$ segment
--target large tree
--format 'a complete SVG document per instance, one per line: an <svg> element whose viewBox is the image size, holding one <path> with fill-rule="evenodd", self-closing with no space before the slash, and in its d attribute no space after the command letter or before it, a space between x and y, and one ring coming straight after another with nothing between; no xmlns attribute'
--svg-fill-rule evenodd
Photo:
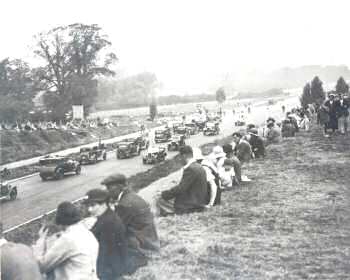
<svg viewBox="0 0 350 280"><path fill-rule="evenodd" d="M35 84L32 76L32 72L27 63L19 59L15 59L11 60L7 58L0 61L0 121L15 122L16 120L23 121L29 117L29 113L34 107L33 98L36 92Z"/></svg>
<svg viewBox="0 0 350 280"><path fill-rule="evenodd" d="M44 61L44 66L40 67L36 70L36 74L45 92L44 101L48 109L52 110L56 118L63 118L64 114L71 109L71 105L84 105L85 113L89 110L95 101L97 94L97 82L96 78L101 75L104 76L116 74L109 68L117 59L113 52L108 52L111 46L111 44L106 35L102 34L101 28L97 25L72 24L72 25L58 27L46 32L41 33L36 36L37 44L34 53Z"/></svg>
<svg viewBox="0 0 350 280"><path fill-rule="evenodd" d="M311 83L311 86L310 91L312 99L316 104L321 105L325 98L325 93L323 89L323 83L319 78L318 76L315 76Z"/></svg>
<svg viewBox="0 0 350 280"><path fill-rule="evenodd" d="M300 98L300 102L302 107L304 108L307 107L308 104L311 104L315 101L312 99L311 92L311 88L310 83L308 83L304 86L303 91L303 92Z"/></svg>
<svg viewBox="0 0 350 280"><path fill-rule="evenodd" d="M335 89L337 93L348 93L349 89L349 85L346 82L343 77L339 77L339 80L338 78L337 83Z"/></svg>
<svg viewBox="0 0 350 280"><path fill-rule="evenodd" d="M224 89L225 88L220 87L222 88L219 88L216 92L216 99L218 103L222 104L226 99L226 95Z"/></svg>

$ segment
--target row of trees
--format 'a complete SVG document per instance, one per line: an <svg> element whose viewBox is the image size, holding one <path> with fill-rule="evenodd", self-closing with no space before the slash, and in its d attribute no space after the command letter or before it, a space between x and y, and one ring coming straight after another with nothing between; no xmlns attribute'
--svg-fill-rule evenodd
<svg viewBox="0 0 350 280"><path fill-rule="evenodd" d="M41 33L35 36L36 44L33 51L35 56L39 58L41 66L32 68L25 62L19 59L11 60L7 58L0 62L0 119L11 122L28 118L34 109L33 98L39 94L43 96L43 102L47 111L51 113L51 118L58 120L64 118L66 113L71 110L71 105L84 105L87 114L95 101L97 94L97 79L101 76L112 76L116 73L110 68L117 60L115 53L111 51L111 43L98 25L86 25L79 23L60 27Z"/></svg>
<svg viewBox="0 0 350 280"><path fill-rule="evenodd" d="M321 105L325 99L326 98L326 94L323 88L323 83L319 78L318 76L315 76L311 82L312 83L306 83L306 84L303 89L303 92L300 98L300 102L302 107L304 108L309 104L314 104ZM339 77L336 84L335 89L335 93L340 93L347 94L349 91L349 85L348 85L343 77Z"/></svg>

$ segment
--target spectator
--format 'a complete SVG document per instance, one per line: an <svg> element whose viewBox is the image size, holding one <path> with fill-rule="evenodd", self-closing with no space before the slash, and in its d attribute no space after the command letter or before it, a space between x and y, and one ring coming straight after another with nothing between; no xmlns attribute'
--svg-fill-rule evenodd
<svg viewBox="0 0 350 280"><path fill-rule="evenodd" d="M329 110L327 106L321 105L319 109L318 110L317 117L317 121L322 127L323 125L323 132L325 137L328 137L327 131L329 120L329 115L328 110Z"/></svg>
<svg viewBox="0 0 350 280"><path fill-rule="evenodd" d="M304 131L309 131L310 129L310 121L307 115L308 114L301 113L301 117L300 128L306 130Z"/></svg>
<svg viewBox="0 0 350 280"><path fill-rule="evenodd" d="M126 231L123 223L117 214L110 208L109 201L109 195L108 191L98 189L94 189L87 192L88 199L84 202L87 206L88 211L92 216L98 219L91 229L99 244L99 249L97 263L97 274L100 280L115 280L123 274L127 261L127 250Z"/></svg>
<svg viewBox="0 0 350 280"><path fill-rule="evenodd" d="M337 105L335 99L334 101L335 95L332 93L329 94L329 99L325 101L324 106L328 108L329 120L328 125L327 129L328 128L332 129L332 133L334 133L338 128L337 108Z"/></svg>
<svg viewBox="0 0 350 280"><path fill-rule="evenodd" d="M281 127L282 137L284 138L291 137L295 137L296 130L294 125L289 118L286 118L282 123L282 129Z"/></svg>
<svg viewBox="0 0 350 280"><path fill-rule="evenodd" d="M0 278L3 280L39 280L43 279L37 261L36 261L31 248L23 244L16 243L10 242L5 239L3 235L3 226L0 222L0 241L1 263L1 270Z"/></svg>
<svg viewBox="0 0 350 280"><path fill-rule="evenodd" d="M253 129L248 130L248 134L246 137L246 139L249 143L250 144L255 158L260 158L265 156L265 151L264 140L259 136L258 135L258 130L255 128L251 128Z"/></svg>
<svg viewBox="0 0 350 280"><path fill-rule="evenodd" d="M34 248L42 273L49 274L56 280L76 280L80 279L93 280L97 280L96 269L96 265L98 253L98 242L94 236L83 224L79 223L80 219L80 214L75 205L69 202L63 202L58 205L56 215L56 224L62 227L62 231L47 249L48 228L42 228L39 233L39 238Z"/></svg>
<svg viewBox="0 0 350 280"><path fill-rule="evenodd" d="M223 167L219 172L219 174L221 182L223 189L232 189L233 185L233 183L235 180L235 174L233 166L233 162L231 159L225 158L224 162L223 163Z"/></svg>
<svg viewBox="0 0 350 280"><path fill-rule="evenodd" d="M226 154L226 158L231 159L233 166L236 180L233 182L238 184L241 182L242 182L241 174L241 164L238 158L234 155L234 151L232 145L230 144L226 144L222 147L225 154Z"/></svg>
<svg viewBox="0 0 350 280"><path fill-rule="evenodd" d="M106 186L111 195L112 199L114 200L115 210L123 222L126 228L126 232L128 247L128 260L127 269L129 273L133 272L139 267L147 264L147 258L146 254L149 250L154 251L158 251L160 247L158 236L154 222L154 218L151 212L150 207L147 202L128 187L126 178L123 174L118 173L111 175L102 181L101 184Z"/></svg>
<svg viewBox="0 0 350 280"><path fill-rule="evenodd" d="M207 182L206 173L204 169L201 165L197 163L193 157L193 149L189 146L185 146L180 148L180 154L184 163L185 163L182 179L178 185L169 190L163 191L160 196L165 200L169 200L175 198L174 208L176 214L182 214L203 211L207 203Z"/></svg>
<svg viewBox="0 0 350 280"><path fill-rule="evenodd" d="M344 99L344 95L340 93L339 96L339 100L336 101L336 108L338 119L338 126L340 130L341 134L343 134L347 133L348 123L349 111L350 105L348 99Z"/></svg>
<svg viewBox="0 0 350 280"><path fill-rule="evenodd" d="M194 148L193 151L193 157L198 163L202 165L202 166L206 172L207 183L208 193L208 202L207 206L208 208L221 203L221 197L220 184L221 184L218 171L216 167L210 160L206 160L202 154L201 150L198 148Z"/></svg>
<svg viewBox="0 0 350 280"><path fill-rule="evenodd" d="M233 140L235 143L236 144L235 149L235 153L237 157L243 166L244 163L248 163L252 157L252 151L251 146L246 140L242 139L242 135L238 132L235 132L231 135L233 136Z"/></svg>

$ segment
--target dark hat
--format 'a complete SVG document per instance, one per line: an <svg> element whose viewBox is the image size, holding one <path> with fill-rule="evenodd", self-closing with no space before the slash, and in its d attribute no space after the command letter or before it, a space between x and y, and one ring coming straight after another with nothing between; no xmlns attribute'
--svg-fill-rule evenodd
<svg viewBox="0 0 350 280"><path fill-rule="evenodd" d="M78 209L73 203L66 201L61 203L60 203L57 208L56 217L56 224L59 225L66 225L66 226L74 224L80 221L81 217L80 213Z"/></svg>
<svg viewBox="0 0 350 280"><path fill-rule="evenodd" d="M233 153L233 149L231 144L224 144L222 147L224 152L227 154L229 153Z"/></svg>
<svg viewBox="0 0 350 280"><path fill-rule="evenodd" d="M191 146L187 145L184 146L179 149L180 154L183 155L192 155L193 157L193 150Z"/></svg>
<svg viewBox="0 0 350 280"><path fill-rule="evenodd" d="M225 166L226 165L233 166L233 161L230 159L225 159L223 165Z"/></svg>
<svg viewBox="0 0 350 280"><path fill-rule="evenodd" d="M112 185L121 184L126 185L126 179L125 175L124 175L120 173L115 173L105 178L101 183L103 185Z"/></svg>
<svg viewBox="0 0 350 280"><path fill-rule="evenodd" d="M87 198L84 202L85 204L94 203L103 203L108 201L109 197L109 192L101 189L93 189L87 192Z"/></svg>
<svg viewBox="0 0 350 280"><path fill-rule="evenodd" d="M242 137L242 134L238 132L234 132L232 135L232 136L236 136L240 138Z"/></svg>

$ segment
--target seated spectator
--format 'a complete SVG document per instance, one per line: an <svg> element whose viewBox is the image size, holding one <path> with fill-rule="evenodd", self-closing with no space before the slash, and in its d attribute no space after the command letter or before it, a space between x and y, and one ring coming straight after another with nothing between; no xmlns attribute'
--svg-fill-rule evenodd
<svg viewBox="0 0 350 280"><path fill-rule="evenodd" d="M223 189L230 189L232 188L235 181L235 174L233 166L233 161L230 159L225 158L223 165L223 168L219 170L219 175Z"/></svg>
<svg viewBox="0 0 350 280"><path fill-rule="evenodd" d="M310 121L307 115L303 113L301 113L301 120L299 125L301 129L305 129L303 130L308 131L310 130Z"/></svg>
<svg viewBox="0 0 350 280"><path fill-rule="evenodd" d="M266 136L266 145L272 144L274 143L278 143L280 140L281 135L280 131L276 128L274 123L273 122L269 122L267 125L267 130L265 134ZM283 128L283 125L282 126Z"/></svg>
<svg viewBox="0 0 350 280"><path fill-rule="evenodd" d="M163 191L160 196L165 200L175 199L174 206L176 214L183 214L195 212L199 212L204 210L207 203L207 180L206 173L204 169L201 165L197 163L193 157L193 149L189 146L185 146L180 148L180 154L185 165L183 171L183 175L179 185L176 186L169 190Z"/></svg>
<svg viewBox="0 0 350 280"><path fill-rule="evenodd" d="M112 175L111 175L102 181L101 184L106 186L112 197L115 207L115 211L119 216L123 222L126 228L126 232L128 247L128 259L127 270L130 274L139 267L147 264L147 260L146 251L158 251L160 247L160 244L154 221L154 218L149 205L144 199L130 189L127 185L126 177L123 174L117 173Z"/></svg>
<svg viewBox="0 0 350 280"><path fill-rule="evenodd" d="M39 233L39 238L34 247L35 254L38 260L42 272L54 277L49 279L71 280L82 279L97 280L96 267L98 252L98 242L94 236L84 225L79 223L80 219L80 214L75 205L70 202L63 202L58 205L56 216L56 224L62 227L62 231L48 248L47 246L48 228L42 228Z"/></svg>
<svg viewBox="0 0 350 280"><path fill-rule="evenodd" d="M251 145L246 140L242 139L242 137L241 133L237 132L232 133L233 139L236 145L235 148L235 153L237 157L243 166L244 163L248 163L252 157L252 152Z"/></svg>
<svg viewBox="0 0 350 280"><path fill-rule="evenodd" d="M248 130L248 135L246 136L246 140L248 141L252 148L253 153L255 158L260 158L265 156L265 152L264 139L263 141L262 137L258 136L258 130L255 128L251 128L253 129Z"/></svg>
<svg viewBox="0 0 350 280"><path fill-rule="evenodd" d="M87 192L88 199L84 201L91 216L98 218L96 222L92 227L91 230L95 236L99 244L99 250L97 262L97 275L100 280L111 280L116 279L124 273L127 261L127 246L125 226L119 217L111 208L109 202L109 195L108 191L98 189L94 189Z"/></svg>
<svg viewBox="0 0 350 280"><path fill-rule="evenodd" d="M194 148L193 151L193 158L199 163L200 163L206 172L207 181L208 193L208 202L207 206L208 208L221 203L221 182L220 180L218 171L216 167L213 163L213 162L209 160L204 158L200 149L198 148Z"/></svg>
<svg viewBox="0 0 350 280"><path fill-rule="evenodd" d="M236 183L238 186L241 181L242 183L241 172L241 164L238 158L234 155L234 151L232 145L230 144L224 144L222 148L226 155L226 158L231 159L233 166L236 180L233 182Z"/></svg>
<svg viewBox="0 0 350 280"><path fill-rule="evenodd" d="M282 129L281 127L282 137L285 138L290 137L294 137L296 132L296 130L295 126L288 117L287 120L286 118L282 123Z"/></svg>
<svg viewBox="0 0 350 280"><path fill-rule="evenodd" d="M300 120L299 116L298 118L297 115L295 113L287 112L286 117L286 118L290 120L291 124L294 126L295 130L295 132L298 132L299 130L298 120Z"/></svg>
<svg viewBox="0 0 350 280"><path fill-rule="evenodd" d="M3 235L3 226L0 222L0 241L1 263L1 270L0 279L5 280L39 280L43 279L40 270L38 262L36 261L31 248L23 244L10 242L5 239Z"/></svg>

